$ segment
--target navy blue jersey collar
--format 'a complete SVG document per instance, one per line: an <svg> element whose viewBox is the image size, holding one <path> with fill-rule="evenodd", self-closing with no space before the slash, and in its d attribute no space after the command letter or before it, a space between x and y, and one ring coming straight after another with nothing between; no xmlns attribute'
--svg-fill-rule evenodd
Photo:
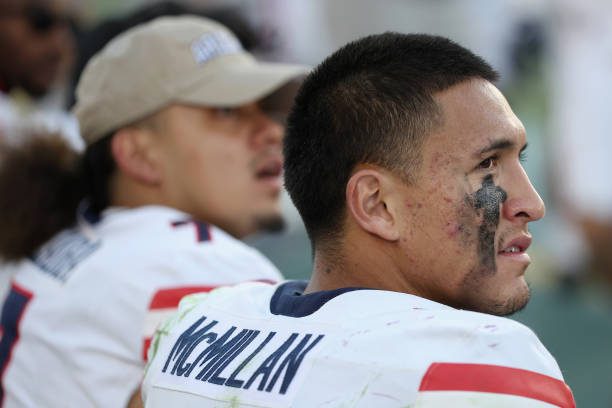
<svg viewBox="0 0 612 408"><path fill-rule="evenodd" d="M78 207L77 212L85 221L92 225L97 224L101 219L101 213L94 211L92 206L88 200L84 200L80 202Z"/></svg>
<svg viewBox="0 0 612 408"><path fill-rule="evenodd" d="M330 300L344 293L356 290L368 289L367 288L351 287L325 291L321 291L307 294L303 294L308 282L306 281L290 281L279 286L272 297L270 303L270 309L272 314L294 317L303 317L314 313Z"/></svg>

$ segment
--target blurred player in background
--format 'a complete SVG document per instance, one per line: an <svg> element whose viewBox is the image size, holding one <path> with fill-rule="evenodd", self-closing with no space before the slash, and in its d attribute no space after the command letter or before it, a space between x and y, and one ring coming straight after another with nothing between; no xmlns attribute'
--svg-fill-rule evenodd
<svg viewBox="0 0 612 408"><path fill-rule="evenodd" d="M531 242L528 224L544 216L544 205L520 163L527 144L524 127L493 83L498 77L489 64L466 49L442 37L390 33L363 38L340 49L320 65L304 82L289 119L285 148L285 179L287 188L304 221L314 249L314 270L310 282L291 281L277 285L250 283L184 298L179 313L160 329L150 351L151 359L142 391L147 407L188 406L351 406L366 407L433 406L574 407L573 397L554 359L529 328L503 317L523 308L531 296L523 274L531 261L526 252Z"/></svg>
<svg viewBox="0 0 612 408"><path fill-rule="evenodd" d="M263 229L277 229L283 224L278 202L281 185L283 127L270 117L275 108L266 98L306 72L305 67L257 62L225 27L210 20L196 17L165 17L137 27L116 38L91 60L79 81L75 111L87 149L81 158L58 139L39 139L4 153L0 175L0 253L13 262L16 278L2 310L2 339L0 343L1 396L6 406L125 406L140 382L149 338L160 319L175 307L179 298L188 293L247 280L279 280L279 272L262 256L236 239Z"/></svg>
<svg viewBox="0 0 612 408"><path fill-rule="evenodd" d="M33 97L37 98L45 95L59 78L72 40L69 25L69 17L66 2L45 0L4 0L0 5L0 83L4 92L17 88L21 88Z"/></svg>
<svg viewBox="0 0 612 408"><path fill-rule="evenodd" d="M1 138L14 140L22 137L24 130L42 130L61 131L72 143L75 147L82 147L82 143L78 139L78 130L76 122L73 117L63 110L61 85L66 80L74 59L74 39L71 27L76 11L68 0L3 0L0 4L0 124Z"/></svg>
<svg viewBox="0 0 612 408"><path fill-rule="evenodd" d="M70 69L74 55L74 42L73 33L70 26L76 12L75 8L65 0L6 0L0 2L0 147L4 144L17 144L23 142L27 135L59 132L77 149L83 149L83 143L79 136L78 125L74 116L64 109L62 97L63 86ZM10 287L11 275L3 272L0 276L0 299L3 300Z"/></svg>
<svg viewBox="0 0 612 408"><path fill-rule="evenodd" d="M578 279L594 279L598 286L612 287L612 186L609 179L612 172L612 166L609 156L612 149L612 140L610 136L612 94L610 90L612 86L612 3L594 0L579 2L560 0L554 3L557 18L553 27L553 61L550 72L554 82L552 110L555 140L552 151L555 155L554 180L562 205L562 214L576 227L579 238L583 238L586 244L583 248L578 241L574 246L561 247L565 253L554 254L566 263L562 266L577 274Z"/></svg>

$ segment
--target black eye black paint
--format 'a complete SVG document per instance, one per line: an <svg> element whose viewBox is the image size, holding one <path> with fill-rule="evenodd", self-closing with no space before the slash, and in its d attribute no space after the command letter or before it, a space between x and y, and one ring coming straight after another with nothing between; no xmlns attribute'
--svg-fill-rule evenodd
<svg viewBox="0 0 612 408"><path fill-rule="evenodd" d="M482 187L471 196L471 200L476 210L482 210L483 221L479 227L478 246L478 252L480 263L484 270L494 272L496 269L495 259L496 255L495 250L495 234L499 221L501 204L507 200L507 194L503 189L493 183L493 175L488 175L483 180Z"/></svg>

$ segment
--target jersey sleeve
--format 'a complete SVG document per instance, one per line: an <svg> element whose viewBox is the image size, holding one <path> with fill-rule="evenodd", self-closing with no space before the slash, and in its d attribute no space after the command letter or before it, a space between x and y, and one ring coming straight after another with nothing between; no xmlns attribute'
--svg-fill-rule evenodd
<svg viewBox="0 0 612 408"><path fill-rule="evenodd" d="M446 323L446 339L444 339L444 330L429 332L431 344L439 343L439 348L430 348L430 356L418 387L415 407L441 407L446 406L469 407L485 406L508 407L551 407L574 408L575 404L571 390L565 382L555 360L529 328L511 320L484 315L478 315L473 321L469 319L463 321L463 330L451 322ZM470 312L462 312L469 316Z"/></svg>
<svg viewBox="0 0 612 408"><path fill-rule="evenodd" d="M330 302L320 310L319 315L305 318L320 323L342 323L347 326L325 357L316 361L317 370L305 384L318 383L302 391L300 396L309 397L317 387L326 391L325 398L315 401L358 399L358 407L383 406L393 400L405 405L420 407L548 407L557 406L569 408L575 406L572 395L555 360L529 328L510 319L474 312L459 310L420 298L400 294L371 291L355 291L342 295L344 301ZM335 387L326 387L332 381Z"/></svg>

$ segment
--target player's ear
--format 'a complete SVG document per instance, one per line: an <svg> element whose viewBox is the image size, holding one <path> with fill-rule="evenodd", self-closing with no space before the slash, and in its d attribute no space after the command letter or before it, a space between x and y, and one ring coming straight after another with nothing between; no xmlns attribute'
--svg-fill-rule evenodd
<svg viewBox="0 0 612 408"><path fill-rule="evenodd" d="M159 166L155 155L151 131L145 128L139 127L126 127L119 130L112 136L111 149L113 157L119 170L131 178L141 183L149 185L156 185L160 183L161 177Z"/></svg>
<svg viewBox="0 0 612 408"><path fill-rule="evenodd" d="M352 174L347 184L346 193L347 208L355 222L362 228L372 234L389 241L396 241L400 238L399 223L392 209L388 207L388 201L391 184L390 176L380 169L369 167L359 169Z"/></svg>

